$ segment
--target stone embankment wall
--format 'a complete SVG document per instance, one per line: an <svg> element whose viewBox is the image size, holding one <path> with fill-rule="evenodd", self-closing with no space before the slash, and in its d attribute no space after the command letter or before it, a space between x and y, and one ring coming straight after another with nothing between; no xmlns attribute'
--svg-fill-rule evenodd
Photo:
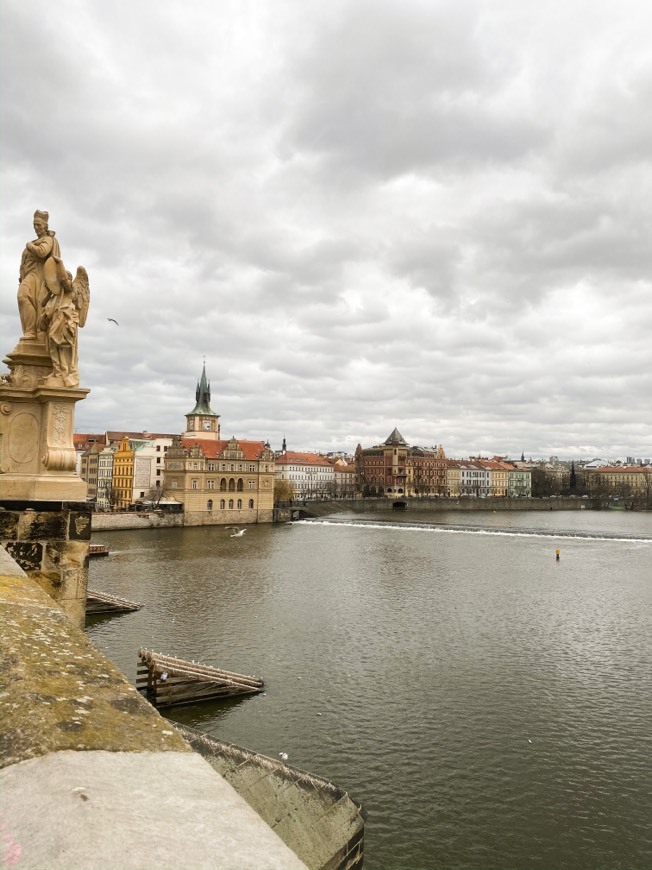
<svg viewBox="0 0 652 870"><path fill-rule="evenodd" d="M142 697L110 661L98 651L49 596L0 547L0 605L4 617L0 638L3 719L0 749L0 801L3 865L32 870L69 870L83 867L87 870L149 870L153 867L186 867L201 870L306 870L306 865L212 767Z"/></svg>
<svg viewBox="0 0 652 870"><path fill-rule="evenodd" d="M589 499L557 498L412 498L403 500L407 502L407 511L524 511L593 509L595 504ZM222 512L182 514L151 511L134 513L93 513L92 518L92 531L105 531L152 528L181 527L191 525L242 525L247 523L272 521L267 517L254 519L238 518L238 512L232 511L226 514ZM273 522L286 522L298 518L299 514L317 517L348 511L359 513L386 511L400 513L393 507L397 499L381 498L360 498L356 499L294 501L275 508Z"/></svg>
<svg viewBox="0 0 652 870"><path fill-rule="evenodd" d="M26 573L33 580L41 586L59 605L74 624L81 628L84 624L88 576L88 547L91 534L91 509L86 503L28 503L13 505L9 502L4 502L0 514L0 544Z"/></svg>
<svg viewBox="0 0 652 870"><path fill-rule="evenodd" d="M184 513L170 513L158 511L145 512L92 513L92 531L107 531L137 529L182 527L184 523Z"/></svg>
<svg viewBox="0 0 652 870"><path fill-rule="evenodd" d="M488 512L570 510L592 509L594 505L591 499L563 498L503 498L495 497L479 498L473 497L451 498L361 498L357 499L293 501L290 508L292 519L296 519L302 516L317 517L325 517L334 513L349 511L362 514L366 513L389 512L398 515L405 514L409 516L410 512L481 511ZM406 506L400 509L395 508L396 503Z"/></svg>
<svg viewBox="0 0 652 870"><path fill-rule="evenodd" d="M403 499L407 504L406 511L523 511L578 510L593 507L591 499L571 498L530 498L480 497L434 498L411 498ZM344 509L362 513L387 510L392 511L395 502L402 499L382 498L348 499ZM333 504L343 504L335 501Z"/></svg>
<svg viewBox="0 0 652 870"><path fill-rule="evenodd" d="M347 793L328 781L292 767L282 762L216 739L182 726L177 726L180 732L188 741L233 787L288 845L312 868L327 868L331 870L357 870L363 866L364 816L361 806L351 799Z"/></svg>

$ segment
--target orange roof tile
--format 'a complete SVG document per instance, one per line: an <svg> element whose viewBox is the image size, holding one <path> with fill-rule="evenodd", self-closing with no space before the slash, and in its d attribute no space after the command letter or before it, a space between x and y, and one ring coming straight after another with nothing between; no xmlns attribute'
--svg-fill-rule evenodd
<svg viewBox="0 0 652 870"><path fill-rule="evenodd" d="M231 442L230 440L215 440L196 438L182 438L181 440L184 448L189 448L197 445L207 459L214 459L221 458L224 451ZM246 461L259 460L263 452L267 449L264 442L260 441L256 441L240 440L236 439L239 448L243 454Z"/></svg>

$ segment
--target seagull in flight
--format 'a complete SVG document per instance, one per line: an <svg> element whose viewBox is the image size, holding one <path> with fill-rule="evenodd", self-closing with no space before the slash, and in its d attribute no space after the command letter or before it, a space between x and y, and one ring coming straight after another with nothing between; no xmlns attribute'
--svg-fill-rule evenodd
<svg viewBox="0 0 652 870"><path fill-rule="evenodd" d="M116 325L119 325L117 321L118 320L116 320L112 318L107 318L108 321L112 322Z"/></svg>
<svg viewBox="0 0 652 870"><path fill-rule="evenodd" d="M229 537L240 537L244 536L244 535L247 530L246 528L226 527L226 531L227 530L234 532Z"/></svg>

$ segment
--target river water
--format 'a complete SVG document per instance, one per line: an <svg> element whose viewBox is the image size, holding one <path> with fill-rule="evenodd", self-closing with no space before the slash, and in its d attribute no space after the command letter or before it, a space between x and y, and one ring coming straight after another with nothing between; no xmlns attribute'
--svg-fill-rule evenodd
<svg viewBox="0 0 652 870"><path fill-rule="evenodd" d="M173 709L165 715L222 739L274 757L287 751L290 763L333 781L366 807L365 866L368 870L571 868L575 870L643 870L652 866L652 624L652 515L620 512L418 513L341 515L325 521L251 527L236 539L222 527L114 532L93 536L111 547L110 557L92 561L89 586L145 604L138 613L89 619L88 635L134 682L139 646L265 678L266 694L233 701Z"/></svg>

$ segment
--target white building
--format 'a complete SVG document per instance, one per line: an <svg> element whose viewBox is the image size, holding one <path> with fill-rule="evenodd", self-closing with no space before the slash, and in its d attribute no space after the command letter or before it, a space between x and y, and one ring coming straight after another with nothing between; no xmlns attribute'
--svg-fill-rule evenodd
<svg viewBox="0 0 652 870"><path fill-rule="evenodd" d="M294 490L294 497L300 499L320 498L333 496L335 491L335 474L333 465L322 456L318 454L292 451L285 451L275 461L276 466L275 475L276 479L289 482Z"/></svg>

